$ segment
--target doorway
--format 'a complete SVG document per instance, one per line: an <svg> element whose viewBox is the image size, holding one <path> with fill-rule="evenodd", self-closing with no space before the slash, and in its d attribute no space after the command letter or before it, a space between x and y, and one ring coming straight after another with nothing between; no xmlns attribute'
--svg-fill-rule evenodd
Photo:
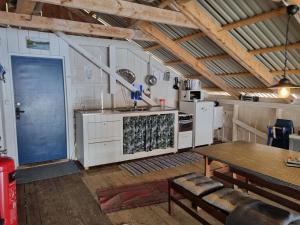
<svg viewBox="0 0 300 225"><path fill-rule="evenodd" d="M63 63L62 59L45 58L16 56L12 56L11 60L15 102L17 137L19 164L21 165L63 159L67 159L67 143L66 124L65 101L64 84L63 67Z"/></svg>

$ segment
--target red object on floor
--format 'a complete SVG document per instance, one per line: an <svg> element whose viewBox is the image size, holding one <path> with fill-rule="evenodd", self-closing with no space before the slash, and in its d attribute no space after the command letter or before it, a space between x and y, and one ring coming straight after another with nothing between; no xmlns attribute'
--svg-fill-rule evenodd
<svg viewBox="0 0 300 225"><path fill-rule="evenodd" d="M147 183L143 183L132 185L125 186L113 187L102 189L97 189L97 195L99 200L101 211L105 213L109 213L118 211L122 210L146 206L163 203L168 201L168 184L167 180L156 181Z"/></svg>
<svg viewBox="0 0 300 225"><path fill-rule="evenodd" d="M7 225L17 225L17 204L16 191L16 187L15 168L13 159L9 158L10 157L2 156L0 154L0 210L0 224Z"/></svg>

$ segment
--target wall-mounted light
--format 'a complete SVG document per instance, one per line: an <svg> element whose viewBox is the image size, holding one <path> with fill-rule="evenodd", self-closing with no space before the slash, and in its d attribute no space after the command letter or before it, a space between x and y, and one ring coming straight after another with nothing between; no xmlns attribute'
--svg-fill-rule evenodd
<svg viewBox="0 0 300 225"><path fill-rule="evenodd" d="M291 90L291 89L300 88L300 86L294 84L286 77L287 65L288 56L287 58L288 51L287 50L288 40L289 28L290 18L298 12L299 8L297 5L289 5L287 8L288 19L287 24L286 32L285 49L284 54L285 58L284 65L283 76L278 83L270 87L270 89L274 89L277 90L278 96L280 98L285 98L289 97Z"/></svg>

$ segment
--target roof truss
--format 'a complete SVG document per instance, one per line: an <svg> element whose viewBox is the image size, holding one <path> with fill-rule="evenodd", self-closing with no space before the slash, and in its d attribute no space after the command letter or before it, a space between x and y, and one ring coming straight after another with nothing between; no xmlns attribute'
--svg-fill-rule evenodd
<svg viewBox="0 0 300 225"><path fill-rule="evenodd" d="M84 9L96 12L125 17L133 19L161 23L178 26L192 28L198 28L194 24L187 19L182 13L170 10L163 9L140 4L126 1L124 0L73 0L69 1L55 0L35 0L38 2L46 3L55 5L68 7L71 8Z"/></svg>
<svg viewBox="0 0 300 225"><path fill-rule="evenodd" d="M33 14L35 8L37 3L33 1L29 0L18 0L17 3L17 7L16 12L18 13L29 14L29 15Z"/></svg>
<svg viewBox="0 0 300 225"><path fill-rule="evenodd" d="M233 97L237 97L239 94L237 91L227 85L224 80L219 77L216 76L207 69L205 65L202 64L194 57L188 52L184 49L178 44L169 38L164 34L157 28L155 26L148 22L142 22L138 24L139 28L146 33L150 34L163 46L176 55L182 60L184 61L199 73L205 77L223 90L227 92L233 96Z"/></svg>
<svg viewBox="0 0 300 225"><path fill-rule="evenodd" d="M14 26L19 27L39 29L46 30L67 32L75 34L95 36L106 37L111 37L128 39L153 41L153 39L149 37L139 30L135 30L124 28L110 27L98 24L80 22L68 20L57 19L38 16L29 15L12 13L6 12L0 12L0 24Z"/></svg>
<svg viewBox="0 0 300 225"><path fill-rule="evenodd" d="M285 48L284 44L279 46L270 47L252 50L247 52L251 53L249 54L255 55L273 52L279 51L283 51ZM231 58L232 57L228 54L220 54L218 55L202 57L198 57L198 60L202 61L206 61L219 60ZM183 64L184 62L180 60L175 60L171 61L165 62L165 65L169 66L173 66L179 64ZM287 49L289 50L296 49L300 49L300 42L296 42L298 43L295 43L287 45Z"/></svg>
<svg viewBox="0 0 300 225"><path fill-rule="evenodd" d="M230 30L238 28L242 26L244 26L256 23L262 21L270 19L274 17L283 15L287 12L285 7L282 7L277 9L257 15L250 17L231 23L222 26L222 28L229 31ZM201 31L194 34L185 36L186 37L179 38L175 40L179 43L180 43L207 36L202 32ZM146 51L152 51L160 48L162 46L158 45L153 45L153 46L146 48L143 49Z"/></svg>
<svg viewBox="0 0 300 225"><path fill-rule="evenodd" d="M244 48L241 45L235 38L231 36L229 32L221 27L199 4L199 3L194 0L188 1L180 1L176 3L176 7L183 13L207 35L211 39L230 55L244 67L266 85L268 86L273 83L273 76L263 64L257 60Z"/></svg>

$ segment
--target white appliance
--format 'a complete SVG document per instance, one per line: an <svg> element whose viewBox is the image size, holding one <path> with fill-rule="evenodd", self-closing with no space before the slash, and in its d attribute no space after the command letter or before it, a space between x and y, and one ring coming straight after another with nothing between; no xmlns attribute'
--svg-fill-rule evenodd
<svg viewBox="0 0 300 225"><path fill-rule="evenodd" d="M178 131L179 129L178 138L178 149L182 149L191 148L193 145L193 115L188 114L180 112L178 116Z"/></svg>
<svg viewBox="0 0 300 225"><path fill-rule="evenodd" d="M214 121L214 102L204 101L195 101L191 102L185 101L180 101L180 112L183 112L189 114L193 114L193 147L204 145L209 145L213 143Z"/></svg>
<svg viewBox="0 0 300 225"><path fill-rule="evenodd" d="M186 101L203 100L204 98L204 93L202 91L198 90L181 90L181 94L180 92L181 97L181 101Z"/></svg>
<svg viewBox="0 0 300 225"><path fill-rule="evenodd" d="M215 107L214 108L214 127L215 131L217 129L223 128L224 118L223 114L224 116L223 106L217 106Z"/></svg>

